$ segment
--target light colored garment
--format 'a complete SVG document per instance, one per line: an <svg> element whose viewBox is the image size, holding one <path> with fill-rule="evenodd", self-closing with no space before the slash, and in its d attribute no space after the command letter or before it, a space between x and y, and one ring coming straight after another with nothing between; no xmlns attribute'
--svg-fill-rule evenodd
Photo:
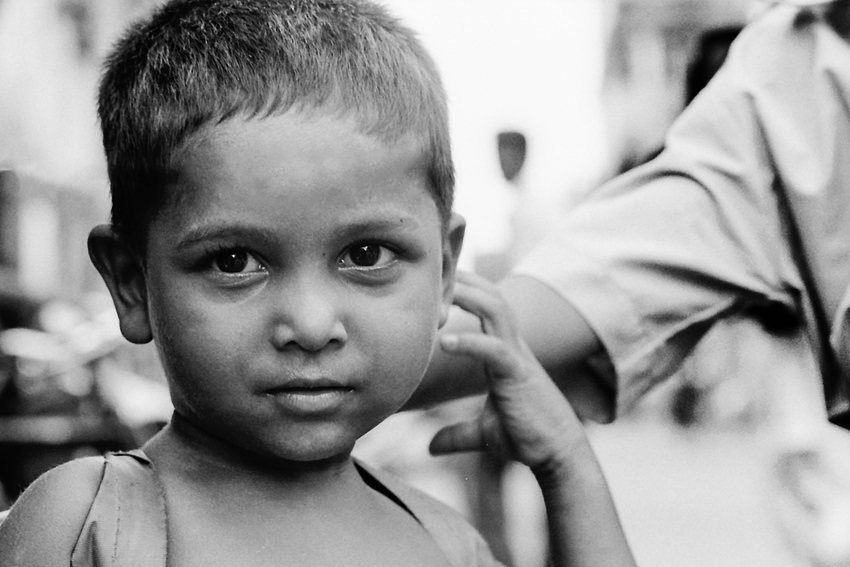
<svg viewBox="0 0 850 567"><path fill-rule="evenodd" d="M616 384L619 411L630 408L650 387L674 373L712 323L726 315L752 308L784 306L787 312L805 312L806 327L800 328L822 370L831 412L846 411L847 398L838 386L850 377L850 336L848 318L850 271L850 44L825 21L821 13L783 4L768 10L741 32L720 72L672 126L661 157L605 185L576 207L561 226L515 270L550 284L583 314L605 347Z"/></svg>
<svg viewBox="0 0 850 567"><path fill-rule="evenodd" d="M74 567L165 567L167 563L166 553L168 532L166 502L153 465L141 450L127 453L110 454L105 457L101 482L79 536L70 565ZM357 462L357 467L365 481L375 490L385 495L416 518L443 552L453 567L500 567L479 533L454 510L387 474L373 469ZM287 564L286 558L281 558L281 564Z"/></svg>
<svg viewBox="0 0 850 567"><path fill-rule="evenodd" d="M811 10L786 4L770 8L741 32L720 72L672 126L660 158L603 186L575 209L548 241L515 270L547 283L581 312L608 352L595 364L616 386L618 412L628 410L651 388L677 370L713 323L730 316L745 365L769 403L766 485L778 525L807 566L850 566L850 433L826 423L826 412L838 417L848 409L846 387L850 370L850 43L827 21L824 4ZM783 312L802 313L804 324L771 336L745 321L754 309L775 325ZM850 25L850 6L835 3L846 11L845 29Z"/></svg>

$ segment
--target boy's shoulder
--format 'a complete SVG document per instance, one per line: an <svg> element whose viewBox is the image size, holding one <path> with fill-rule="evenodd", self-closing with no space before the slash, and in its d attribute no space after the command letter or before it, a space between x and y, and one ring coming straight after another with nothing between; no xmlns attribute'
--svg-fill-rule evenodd
<svg viewBox="0 0 850 567"><path fill-rule="evenodd" d="M5 565L66 565L100 486L105 462L102 457L86 457L65 463L54 468L42 475L30 485L15 503L6 519L0 527L0 564Z"/></svg>
<svg viewBox="0 0 850 567"><path fill-rule="evenodd" d="M165 566L166 541L164 496L155 478L151 464L140 450L127 453L108 454L102 457L87 457L65 463L44 474L31 485L14 505L8 518L0 527L0 562L3 566L36 565L47 567L72 564L81 566L114 564L119 560L121 565L152 567Z"/></svg>
<svg viewBox="0 0 850 567"><path fill-rule="evenodd" d="M493 555L483 537L469 522L466 518L453 508L385 471L372 468L358 460L357 464L366 482L374 489L382 493L415 517L437 543L453 565L495 566L500 565Z"/></svg>

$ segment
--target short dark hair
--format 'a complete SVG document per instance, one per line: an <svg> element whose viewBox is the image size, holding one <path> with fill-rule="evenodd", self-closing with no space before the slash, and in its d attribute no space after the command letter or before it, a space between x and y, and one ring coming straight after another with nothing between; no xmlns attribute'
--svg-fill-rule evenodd
<svg viewBox="0 0 850 567"><path fill-rule="evenodd" d="M445 94L435 65L413 32L377 5L365 0L174 0L157 9L148 19L132 26L108 56L98 92L98 107L112 196L111 224L140 253L144 254L148 225L167 199L166 188L180 153L195 134L234 117L257 118L284 113L292 108L307 109L326 105L357 117L363 131L390 141L409 134L422 137L430 187L444 222L451 210L454 180Z"/></svg>

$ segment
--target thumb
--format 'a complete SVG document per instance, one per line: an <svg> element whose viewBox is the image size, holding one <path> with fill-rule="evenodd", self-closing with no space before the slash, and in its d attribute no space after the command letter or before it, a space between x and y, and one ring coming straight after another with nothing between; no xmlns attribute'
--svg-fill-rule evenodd
<svg viewBox="0 0 850 567"><path fill-rule="evenodd" d="M457 452L482 450L485 445L483 431L479 420L471 420L451 425L444 427L437 432L430 443L429 448L432 455L443 455Z"/></svg>

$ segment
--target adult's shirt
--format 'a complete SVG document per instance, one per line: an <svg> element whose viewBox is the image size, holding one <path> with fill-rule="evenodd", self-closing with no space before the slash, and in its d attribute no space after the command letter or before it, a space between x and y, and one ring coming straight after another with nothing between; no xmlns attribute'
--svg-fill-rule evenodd
<svg viewBox="0 0 850 567"><path fill-rule="evenodd" d="M848 409L844 387L850 374L850 323L848 319L850 272L850 43L821 11L782 5L772 8L747 26L734 43L723 68L671 127L659 158L601 187L571 212L560 227L515 270L551 285L584 316L604 345L616 391L620 411L634 404L650 387L674 373L712 323L737 311L762 314L769 330L797 334L807 343L824 382L828 408L834 414ZM790 313L799 313L802 324L795 328Z"/></svg>

